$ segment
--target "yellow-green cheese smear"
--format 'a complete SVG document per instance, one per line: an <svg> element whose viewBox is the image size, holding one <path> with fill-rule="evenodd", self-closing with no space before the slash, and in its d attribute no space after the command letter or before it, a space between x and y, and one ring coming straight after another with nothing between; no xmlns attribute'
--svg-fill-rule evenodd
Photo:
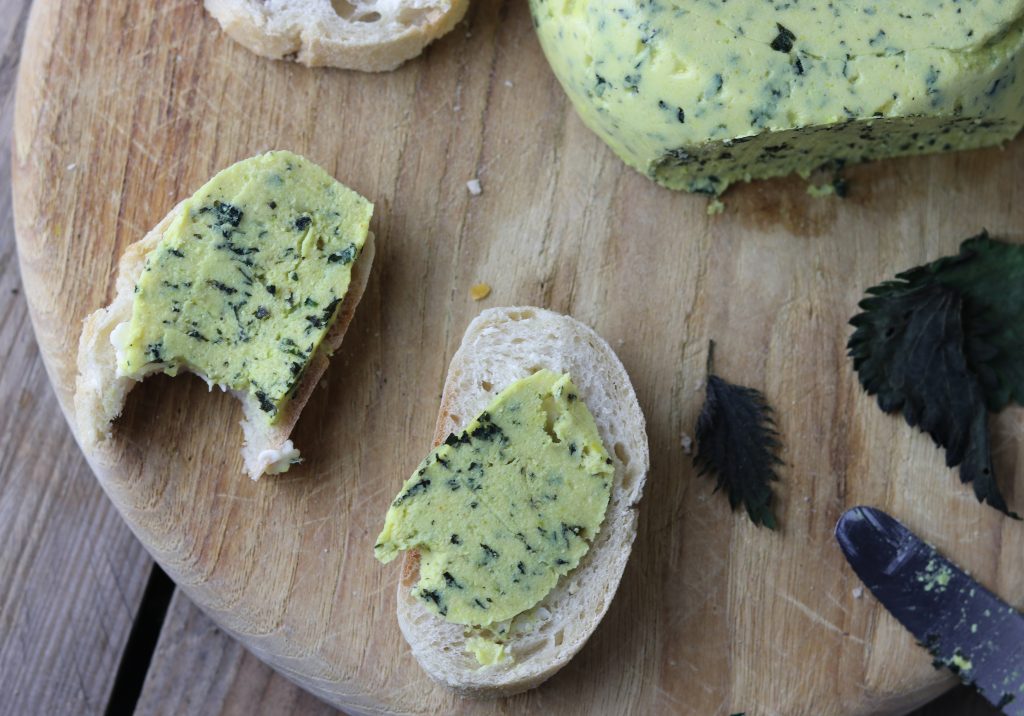
<svg viewBox="0 0 1024 716"><path fill-rule="evenodd" d="M274 422L329 328L350 285L352 267L366 241L373 205L332 178L326 171L302 157L286 151L275 151L243 160L218 173L186 201L157 246L146 258L144 270L136 285L131 320L116 335L119 374L139 378L156 369L174 375L182 366L201 374L210 382L254 395L270 422Z"/></svg>
<svg viewBox="0 0 1024 716"><path fill-rule="evenodd" d="M489 666L502 663L507 660L511 659L507 646L498 642L479 636L472 636L466 639L466 650L473 655L481 666Z"/></svg>
<svg viewBox="0 0 1024 716"><path fill-rule="evenodd" d="M374 551L378 559L389 563L402 549L420 551L419 582L413 587L413 595L430 610L455 624L486 626L509 619L533 607L548 594L560 578L578 565L601 526L610 497L614 471L591 414L568 376L542 370L507 387L460 435L453 434L427 457L405 484L389 509Z"/></svg>
<svg viewBox="0 0 1024 716"><path fill-rule="evenodd" d="M584 122L631 166L670 188L718 194L733 182L810 171L829 161L848 162L999 144L1015 136L1024 124L1024 0L931 0L773 3L755 0L529 0L542 47L554 71Z"/></svg>

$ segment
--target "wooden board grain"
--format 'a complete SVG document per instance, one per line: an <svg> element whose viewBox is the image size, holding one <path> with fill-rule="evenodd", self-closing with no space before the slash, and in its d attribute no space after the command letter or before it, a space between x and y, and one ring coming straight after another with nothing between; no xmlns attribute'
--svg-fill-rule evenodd
<svg viewBox="0 0 1024 716"><path fill-rule="evenodd" d="M980 226L1020 241L1022 141L1000 150L886 162L852 170L849 200L812 200L799 180L765 182L731 191L724 216L707 217L705 200L660 189L626 168L576 119L541 56L525 4L480 0L457 30L396 73L375 76L305 68L258 59L225 39L197 2L140 3L39 0L34 10L21 73L15 131L15 192L20 260L38 339L61 403L68 410L80 318L111 298L116 256L218 168L276 146L302 152L377 203L375 273L346 340L294 433L307 462L283 478L252 483L240 473L238 407L192 378L150 380L133 394L115 433L116 468L98 471L104 488L140 539L197 604L262 659L315 693L347 710L388 713L555 712L813 714L901 713L951 684L869 598L854 598L855 581L833 544L831 529L843 507L865 502L888 508L1011 600L1024 594L1024 528L977 504L927 439L880 411L859 389L844 353L848 320L863 289L905 267L949 253ZM375 564L371 548L386 506L402 480L427 450L446 366L466 325L483 305L536 304L576 315L612 342L630 372L648 420L653 462L634 553L609 614L584 651L544 687L505 702L463 701L429 682L409 655L394 620L395 569ZM715 338L717 369L724 377L761 388L776 407L785 445L779 534L730 515L709 481L697 478L681 445L699 410L706 346ZM1013 410L995 422L998 468L1011 503L1021 510L1021 413ZM466 294L481 279L495 288L480 305ZM476 175L485 191L474 199L464 184Z"/></svg>
<svg viewBox="0 0 1024 716"><path fill-rule="evenodd" d="M17 63L29 5L22 0L0 0L0 101L0 401L5 407L0 416L0 685L0 716L19 716L37 713L100 714L106 705L152 562L100 490L62 417L33 338L21 282L18 277L9 186L11 129L14 113L14 88Z"/></svg>
<svg viewBox="0 0 1024 716"><path fill-rule="evenodd" d="M211 716L301 714L309 716L329 716L340 712L309 695L255 658L234 639L221 630L193 604L180 593L172 602L135 712L137 716L170 713L180 716ZM997 716L1000 712L969 687L960 686L907 716Z"/></svg>
<svg viewBox="0 0 1024 716"><path fill-rule="evenodd" d="M237 641L228 637L178 591L172 601L133 716L158 716L163 713L181 716L276 716L284 714L301 714L305 716L333 716L339 712L272 671L244 649Z"/></svg>

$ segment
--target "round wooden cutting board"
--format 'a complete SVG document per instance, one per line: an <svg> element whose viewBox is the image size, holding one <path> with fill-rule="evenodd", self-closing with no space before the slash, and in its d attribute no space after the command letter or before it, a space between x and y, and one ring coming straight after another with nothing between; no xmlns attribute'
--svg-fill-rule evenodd
<svg viewBox="0 0 1024 716"><path fill-rule="evenodd" d="M900 270L954 252L961 240L982 228L1019 242L1024 236L1024 140L1007 148L885 162L849 170L850 197L814 199L796 178L736 187L720 216L706 214L707 199L663 190L624 166L575 116L541 55L525 2L476 1L466 22L397 72L375 75L309 68L257 58L223 36L198 2L37 0L28 29L17 99L14 178L19 254L38 341L65 413L70 409L81 320L112 297L118 255L218 169L271 147L301 152L376 203L377 262L356 319L292 436L307 460L283 477L251 482L242 472L238 405L193 377L151 379L133 392L115 431L113 468L96 469L101 483L139 539L196 603L261 658L306 688L348 711L379 713L463 713L896 714L922 702L953 683L868 594L862 596L831 536L843 508L862 503L885 507L1016 605L1024 603L1024 526L977 502L926 437L880 411L860 389L845 351L849 320L864 289ZM446 366L467 324L484 306L534 304L571 314L594 327L617 350L632 378L647 417L652 461L635 548L610 612L584 650L545 686L507 701L466 701L429 682L406 648L393 613L398 566L376 564L371 549L390 500L429 446ZM784 444L778 532L755 528L695 473L684 447L700 408L708 339L716 340L716 371L728 380L760 388L775 407ZM1012 507L1024 512L1023 413L1012 409L993 422L999 475ZM473 303L467 290L481 280L494 286L490 298ZM471 196L465 183L478 176L483 195Z"/></svg>

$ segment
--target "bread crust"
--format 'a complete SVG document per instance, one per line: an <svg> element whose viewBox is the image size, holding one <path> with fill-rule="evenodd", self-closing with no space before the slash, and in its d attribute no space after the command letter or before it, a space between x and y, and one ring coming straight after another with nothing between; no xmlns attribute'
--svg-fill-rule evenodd
<svg viewBox="0 0 1024 716"><path fill-rule="evenodd" d="M79 443L90 453L99 452L112 437L111 424L122 412L127 395L140 381L118 375L116 351L111 341L111 334L117 326L130 320L135 286L143 271L146 257L159 243L166 229L182 211L183 201L139 241L127 247L119 263L115 294L111 304L92 313L84 320L77 359L78 369L74 399L75 421ZM242 404L244 417L241 422L245 440L242 450L246 471L253 480L258 480L273 463L272 452L286 452L289 448L289 436L310 396L328 366L329 357L340 345L367 285L375 251L372 231L353 265L349 288L337 311L334 323L312 356L292 399L287 402L278 419L273 425L267 425L257 400L244 391L230 391Z"/></svg>
<svg viewBox="0 0 1024 716"><path fill-rule="evenodd" d="M219 22L226 35L256 54L275 59L293 59L309 67L324 66L372 72L392 70L421 53L427 44L450 31L464 17L469 0L378 0L372 3L361 0L283 0L204 0L205 9Z"/></svg>
<svg viewBox="0 0 1024 716"><path fill-rule="evenodd" d="M473 656L464 651L465 627L442 620L412 596L412 587L418 579L419 553L405 552L397 594L398 623L419 664L433 679L465 695L481 697L509 696L535 687L556 673L580 650L605 614L620 581L636 532L636 511L650 462L644 418L625 369L606 342L591 329L572 318L538 308L520 307L487 309L471 323L451 363L444 389L433 442L437 447L449 433L460 430L488 404L493 396L513 381L543 368L569 373L592 414L615 468L612 494L603 524L591 547L577 568L564 577L539 604L551 617L507 641L515 661L481 668Z"/></svg>

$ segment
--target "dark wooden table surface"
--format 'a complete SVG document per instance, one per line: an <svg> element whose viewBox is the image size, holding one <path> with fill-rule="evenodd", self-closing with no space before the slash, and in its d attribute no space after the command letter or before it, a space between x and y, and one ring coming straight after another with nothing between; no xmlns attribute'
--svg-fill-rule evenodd
<svg viewBox="0 0 1024 716"><path fill-rule="evenodd" d="M10 187L11 125L18 58L31 0L0 0L0 406L0 598L0 714L247 714L337 713L266 667L218 629L179 592L142 549L106 499L77 448L54 397L38 353L20 283L15 250ZM998 713L968 689L957 689L913 716L983 716Z"/></svg>

